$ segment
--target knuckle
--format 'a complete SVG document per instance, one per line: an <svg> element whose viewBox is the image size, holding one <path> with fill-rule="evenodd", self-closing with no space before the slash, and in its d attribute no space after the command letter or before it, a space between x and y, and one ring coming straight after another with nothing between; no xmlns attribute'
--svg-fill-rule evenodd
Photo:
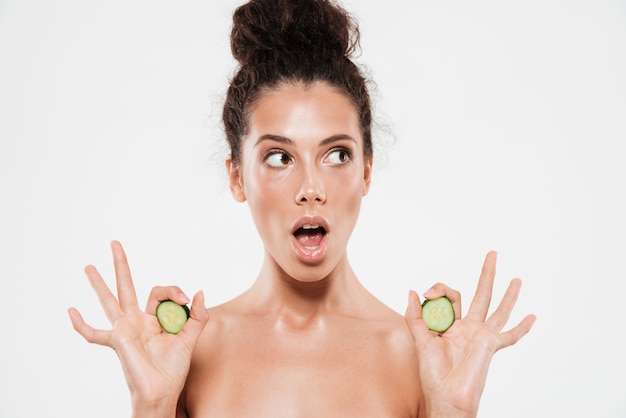
<svg viewBox="0 0 626 418"><path fill-rule="evenodd" d="M180 288L177 286L154 286L151 291L151 295L159 296L172 294L180 291Z"/></svg>

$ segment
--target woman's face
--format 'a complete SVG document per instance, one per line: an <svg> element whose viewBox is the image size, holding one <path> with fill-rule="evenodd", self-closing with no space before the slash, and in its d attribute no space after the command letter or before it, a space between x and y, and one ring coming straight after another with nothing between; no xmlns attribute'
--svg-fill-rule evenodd
<svg viewBox="0 0 626 418"><path fill-rule="evenodd" d="M358 116L354 106L344 94L324 83L315 83L308 86L297 84L284 84L263 94L253 107L250 116L248 133L242 143L241 164L237 168L228 160L227 165L232 193L238 201L247 201L266 250L272 261L291 278L301 281L314 281L327 277L346 259L347 243L357 220L362 198L369 189L372 161L364 158L363 145Z"/></svg>

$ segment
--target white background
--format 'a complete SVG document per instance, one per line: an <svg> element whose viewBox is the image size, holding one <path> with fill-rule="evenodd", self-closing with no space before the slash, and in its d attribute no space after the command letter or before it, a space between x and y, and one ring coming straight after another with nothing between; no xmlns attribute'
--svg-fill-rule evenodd
<svg viewBox="0 0 626 418"><path fill-rule="evenodd" d="M361 21L363 54L358 58L376 81L375 102L381 125L376 176L350 247L351 262L367 288L399 312L404 312L408 288L422 292L438 280L462 290L467 308L484 255L489 249L499 250L498 298L511 277L524 278L524 288L510 324L532 311L539 317L534 329L521 343L495 355L482 403L480 417L626 417L626 335L623 306L626 292L626 2L601 0L460 1L348 1L344 3ZM93 262L113 285L109 242L117 238L125 245L142 302L153 284L179 284L190 294L204 288L209 306L226 301L250 285L261 263L261 246L246 206L231 199L222 173L223 139L219 118L222 96L234 67L228 44L230 14L239 1L163 1L0 0L0 277L3 296L0 335L0 417L108 417L129 415L129 398L117 358L110 349L90 345L72 330L66 309L76 305L91 324L101 327L109 326L81 269Z"/></svg>

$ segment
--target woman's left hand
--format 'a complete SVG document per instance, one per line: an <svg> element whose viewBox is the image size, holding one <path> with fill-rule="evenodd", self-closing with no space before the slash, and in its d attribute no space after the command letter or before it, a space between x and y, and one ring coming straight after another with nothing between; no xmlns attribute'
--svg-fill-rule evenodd
<svg viewBox="0 0 626 418"><path fill-rule="evenodd" d="M417 293L411 290L405 318L416 345L423 400L420 416L437 417L476 417L492 356L499 350L514 344L529 332L535 320L535 315L528 315L518 325L505 332L501 332L509 318L518 296L522 280L513 279L497 309L487 318L489 308L491 301L496 262L496 252L490 252L486 256L473 301L465 317L461 317L461 300L460 293L442 284L437 284L423 295L430 300L444 295L449 298L453 305L456 318L451 328L440 334L429 330L422 318L421 302Z"/></svg>

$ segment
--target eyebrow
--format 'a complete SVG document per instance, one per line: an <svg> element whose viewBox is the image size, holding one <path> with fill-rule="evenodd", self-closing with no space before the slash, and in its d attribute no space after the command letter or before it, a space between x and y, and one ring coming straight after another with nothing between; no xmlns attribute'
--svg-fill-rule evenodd
<svg viewBox="0 0 626 418"><path fill-rule="evenodd" d="M292 146L296 145L295 141L287 137L282 136L270 134L266 134L259 137L255 143L255 147L265 140L273 141ZM357 142L354 138L348 135L344 134L336 134L322 140L319 145L321 147L342 140L349 140L357 144Z"/></svg>

